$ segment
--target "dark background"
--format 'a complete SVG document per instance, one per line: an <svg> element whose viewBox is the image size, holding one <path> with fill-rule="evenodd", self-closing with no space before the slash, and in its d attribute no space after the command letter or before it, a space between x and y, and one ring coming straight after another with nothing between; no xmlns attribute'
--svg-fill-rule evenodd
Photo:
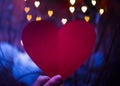
<svg viewBox="0 0 120 86"><path fill-rule="evenodd" d="M97 36L95 48L93 52L87 61L70 77L65 81L65 86L119 86L116 84L120 84L120 33L120 1L118 0L96 0L97 2L96 6L92 6L90 0L76 0L76 4L74 5L76 8L76 10L72 15L69 11L69 6L71 6L69 2L69 0L38 0L41 2L39 7L37 9L34 5L34 1L36 0L26 0L28 1L20 0L0 0L0 42L7 42L11 44L17 48L20 52L24 52L24 50L20 42L21 40L21 33L25 25L29 22L26 18L26 14L31 14L33 16L31 20L31 21L35 20L36 15L37 16L41 16L42 19L51 21L60 27L62 26L61 19L63 17L67 18L69 22L70 21L75 20L75 19L84 20L84 16L90 16L90 20L89 23L91 23L95 28L95 29ZM87 5L89 10L85 13L81 13L83 12L79 9L83 5ZM50 8L51 9L55 12L54 13L52 17L48 17L47 12ZM98 12L100 8L103 8L105 11L103 15L99 15ZM24 8L27 7L25 6L30 7L30 11L27 13L25 13ZM6 72L1 72L1 76ZM5 81L2 79L1 79L0 83L1 82ZM11 82L14 82L11 77Z"/></svg>

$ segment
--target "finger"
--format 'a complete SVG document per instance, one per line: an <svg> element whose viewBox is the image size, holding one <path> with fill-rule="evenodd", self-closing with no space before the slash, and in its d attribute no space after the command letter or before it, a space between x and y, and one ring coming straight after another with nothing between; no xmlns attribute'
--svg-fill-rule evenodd
<svg viewBox="0 0 120 86"><path fill-rule="evenodd" d="M43 86L50 78L47 76L40 75L34 83L33 86Z"/></svg>
<svg viewBox="0 0 120 86"><path fill-rule="evenodd" d="M53 77L46 83L45 84L44 86L59 86L57 85L61 86L60 85L62 81L62 77L59 75L57 75Z"/></svg>

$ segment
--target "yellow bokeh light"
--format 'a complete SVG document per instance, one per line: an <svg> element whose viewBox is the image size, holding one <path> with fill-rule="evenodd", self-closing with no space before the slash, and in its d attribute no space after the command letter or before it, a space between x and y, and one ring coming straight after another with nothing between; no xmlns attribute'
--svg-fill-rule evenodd
<svg viewBox="0 0 120 86"><path fill-rule="evenodd" d="M82 12L85 13L87 11L88 7L84 5L84 6L81 7Z"/></svg>
<svg viewBox="0 0 120 86"><path fill-rule="evenodd" d="M70 6L69 9L71 13L74 13L75 9L75 7L74 6Z"/></svg>
<svg viewBox="0 0 120 86"><path fill-rule="evenodd" d="M40 3L40 1L35 1L34 4L36 8L39 7Z"/></svg>
<svg viewBox="0 0 120 86"><path fill-rule="evenodd" d="M53 14L53 10L48 10L48 15L50 18Z"/></svg>
<svg viewBox="0 0 120 86"><path fill-rule="evenodd" d="M99 12L100 16L101 15L104 13L104 9L100 9Z"/></svg>
<svg viewBox="0 0 120 86"><path fill-rule="evenodd" d="M70 0L70 4L73 5L75 4L76 0Z"/></svg>
<svg viewBox="0 0 120 86"><path fill-rule="evenodd" d="M67 19L66 18L62 18L61 20L62 24L66 24L67 23Z"/></svg>
<svg viewBox="0 0 120 86"><path fill-rule="evenodd" d="M96 4L96 0L91 0L92 5L95 6Z"/></svg>
<svg viewBox="0 0 120 86"><path fill-rule="evenodd" d="M36 21L40 21L42 18L39 16L37 16L36 19Z"/></svg>
<svg viewBox="0 0 120 86"><path fill-rule="evenodd" d="M30 7L25 7L24 10L27 14L30 10Z"/></svg>
<svg viewBox="0 0 120 86"><path fill-rule="evenodd" d="M86 22L89 22L90 20L90 16L85 16L84 18Z"/></svg>
<svg viewBox="0 0 120 86"><path fill-rule="evenodd" d="M27 16L26 16L28 21L30 21L32 19L32 15L31 14L27 14Z"/></svg>

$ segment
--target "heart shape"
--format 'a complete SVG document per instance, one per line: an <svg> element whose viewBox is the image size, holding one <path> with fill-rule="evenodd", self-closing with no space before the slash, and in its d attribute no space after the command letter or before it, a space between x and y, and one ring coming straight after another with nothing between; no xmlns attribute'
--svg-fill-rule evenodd
<svg viewBox="0 0 120 86"><path fill-rule="evenodd" d="M29 22L32 18L32 15L30 14L27 15L27 19Z"/></svg>
<svg viewBox="0 0 120 86"><path fill-rule="evenodd" d="M23 30L22 34L22 38L23 44L25 49L28 54L32 59L44 72L46 74L51 77L57 74L61 74L64 80L65 79L67 78L73 73L86 61L93 50L95 44L96 36L94 29L92 25L86 22L78 20L73 21L66 24L60 29L55 25L53 23L46 21L42 20L40 21L34 21L26 25L26 26Z"/></svg>
<svg viewBox="0 0 120 86"><path fill-rule="evenodd" d="M37 7L41 4L40 3L39 1L35 1L34 3L35 7Z"/></svg>
<svg viewBox="0 0 120 86"><path fill-rule="evenodd" d="M30 10L30 8L29 7L25 7L24 10L27 14Z"/></svg>

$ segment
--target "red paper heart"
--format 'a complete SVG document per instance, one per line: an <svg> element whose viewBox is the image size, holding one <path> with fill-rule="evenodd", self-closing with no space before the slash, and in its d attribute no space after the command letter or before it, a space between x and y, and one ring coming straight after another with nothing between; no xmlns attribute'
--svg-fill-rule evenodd
<svg viewBox="0 0 120 86"><path fill-rule="evenodd" d="M24 29L22 33L22 39L24 47L26 51L32 59L44 72L46 74L51 77L57 74L61 74L63 78L64 79L68 78L71 74L75 72L84 62L86 60L87 60L93 49L95 44L96 35L92 25L83 21L80 21L78 20L70 22L65 25L60 29L57 26L50 22L41 20L43 21L35 21L28 24Z"/></svg>

